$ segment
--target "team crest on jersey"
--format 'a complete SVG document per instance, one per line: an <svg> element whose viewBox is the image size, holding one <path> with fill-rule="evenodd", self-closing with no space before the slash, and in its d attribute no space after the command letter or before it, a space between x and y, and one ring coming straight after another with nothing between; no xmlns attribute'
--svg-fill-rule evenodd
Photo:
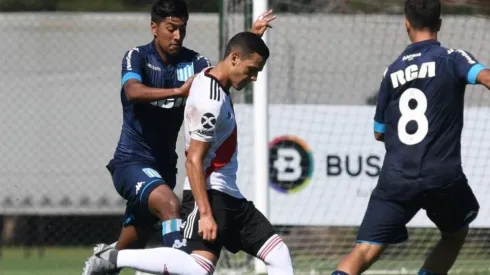
<svg viewBox="0 0 490 275"><path fill-rule="evenodd" d="M185 81L194 75L194 67L192 62L187 62L185 63L181 63L177 64L177 79L180 81Z"/></svg>

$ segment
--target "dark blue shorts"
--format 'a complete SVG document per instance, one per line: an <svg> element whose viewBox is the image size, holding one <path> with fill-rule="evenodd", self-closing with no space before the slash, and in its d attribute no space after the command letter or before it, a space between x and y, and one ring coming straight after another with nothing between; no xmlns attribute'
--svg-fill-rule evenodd
<svg viewBox="0 0 490 275"><path fill-rule="evenodd" d="M149 230L156 230L159 222L159 218L155 216L150 212L148 204L148 199L151 192L161 185L167 185L173 190L176 183L176 169L169 169L169 171L163 171L158 169L154 166L141 162L136 162L116 163L112 161L106 166L112 176L114 186L118 193L122 197L127 201L124 221L123 226L133 225L137 227Z"/></svg>
<svg viewBox="0 0 490 275"><path fill-rule="evenodd" d="M396 198L392 199L383 198L377 195L376 188L372 194L366 212L358 233L357 240L358 243L371 243L381 245L394 244L403 242L408 239L408 234L406 225L416 214L421 209L425 209L428 217L438 228L441 232L451 233L455 232L469 225L477 216L479 209L479 204L471 188L467 182L466 177L462 177L448 185L438 188L426 190L409 201L397 201Z"/></svg>

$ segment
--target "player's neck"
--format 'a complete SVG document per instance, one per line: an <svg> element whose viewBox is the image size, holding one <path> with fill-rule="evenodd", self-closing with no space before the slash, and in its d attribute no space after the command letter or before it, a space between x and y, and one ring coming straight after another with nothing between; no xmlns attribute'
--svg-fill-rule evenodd
<svg viewBox="0 0 490 275"><path fill-rule="evenodd" d="M416 43L425 41L430 40L437 40L437 33L435 32L427 32L423 31L425 32L416 32L412 34L411 39L412 43Z"/></svg>
<svg viewBox="0 0 490 275"><path fill-rule="evenodd" d="M231 87L231 83L229 79L229 76L227 68L225 68L224 64L220 62L221 63L215 64L217 65L208 72L208 73L213 76L219 81L223 88L224 87L227 91Z"/></svg>
<svg viewBox="0 0 490 275"><path fill-rule="evenodd" d="M163 60L164 64L167 64L171 62L171 61L169 57L160 47L158 43L154 40L154 47L156 51L162 60Z"/></svg>

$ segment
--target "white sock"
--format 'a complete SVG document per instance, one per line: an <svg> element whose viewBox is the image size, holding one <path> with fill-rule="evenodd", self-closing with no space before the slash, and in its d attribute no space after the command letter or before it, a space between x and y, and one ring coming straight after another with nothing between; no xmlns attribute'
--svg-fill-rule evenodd
<svg viewBox="0 0 490 275"><path fill-rule="evenodd" d="M293 270L292 263L288 247L286 245L278 235L275 235L270 238L266 242L261 248L258 253L257 257L265 262L267 267L268 275L294 275Z"/></svg>
<svg viewBox="0 0 490 275"><path fill-rule="evenodd" d="M125 267L152 274L161 274L166 271L171 274L178 275L211 275L214 271L214 265L206 259L200 256L192 254L192 256L180 250L171 248L161 247L160 248L144 249L134 249L122 250L117 252L117 267L121 269Z"/></svg>

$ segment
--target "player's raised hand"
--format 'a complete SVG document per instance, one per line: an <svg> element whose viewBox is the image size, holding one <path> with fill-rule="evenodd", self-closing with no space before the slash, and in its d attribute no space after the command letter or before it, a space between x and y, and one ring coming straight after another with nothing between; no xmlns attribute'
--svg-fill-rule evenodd
<svg viewBox="0 0 490 275"><path fill-rule="evenodd" d="M277 18L276 17L273 13L272 9L261 14L259 17L253 24L251 31L252 32L261 36L264 34L268 27L269 28L273 28L270 24L270 22Z"/></svg>
<svg viewBox="0 0 490 275"><path fill-rule="evenodd" d="M200 217L199 223L199 227L198 232L204 240L209 242L213 242L216 240L217 236L217 225L212 215L205 215Z"/></svg>
<svg viewBox="0 0 490 275"><path fill-rule="evenodd" d="M187 97L189 94L190 89L192 84L192 82L197 75L198 74L196 74L187 79L186 81L178 90L178 94L177 96Z"/></svg>

